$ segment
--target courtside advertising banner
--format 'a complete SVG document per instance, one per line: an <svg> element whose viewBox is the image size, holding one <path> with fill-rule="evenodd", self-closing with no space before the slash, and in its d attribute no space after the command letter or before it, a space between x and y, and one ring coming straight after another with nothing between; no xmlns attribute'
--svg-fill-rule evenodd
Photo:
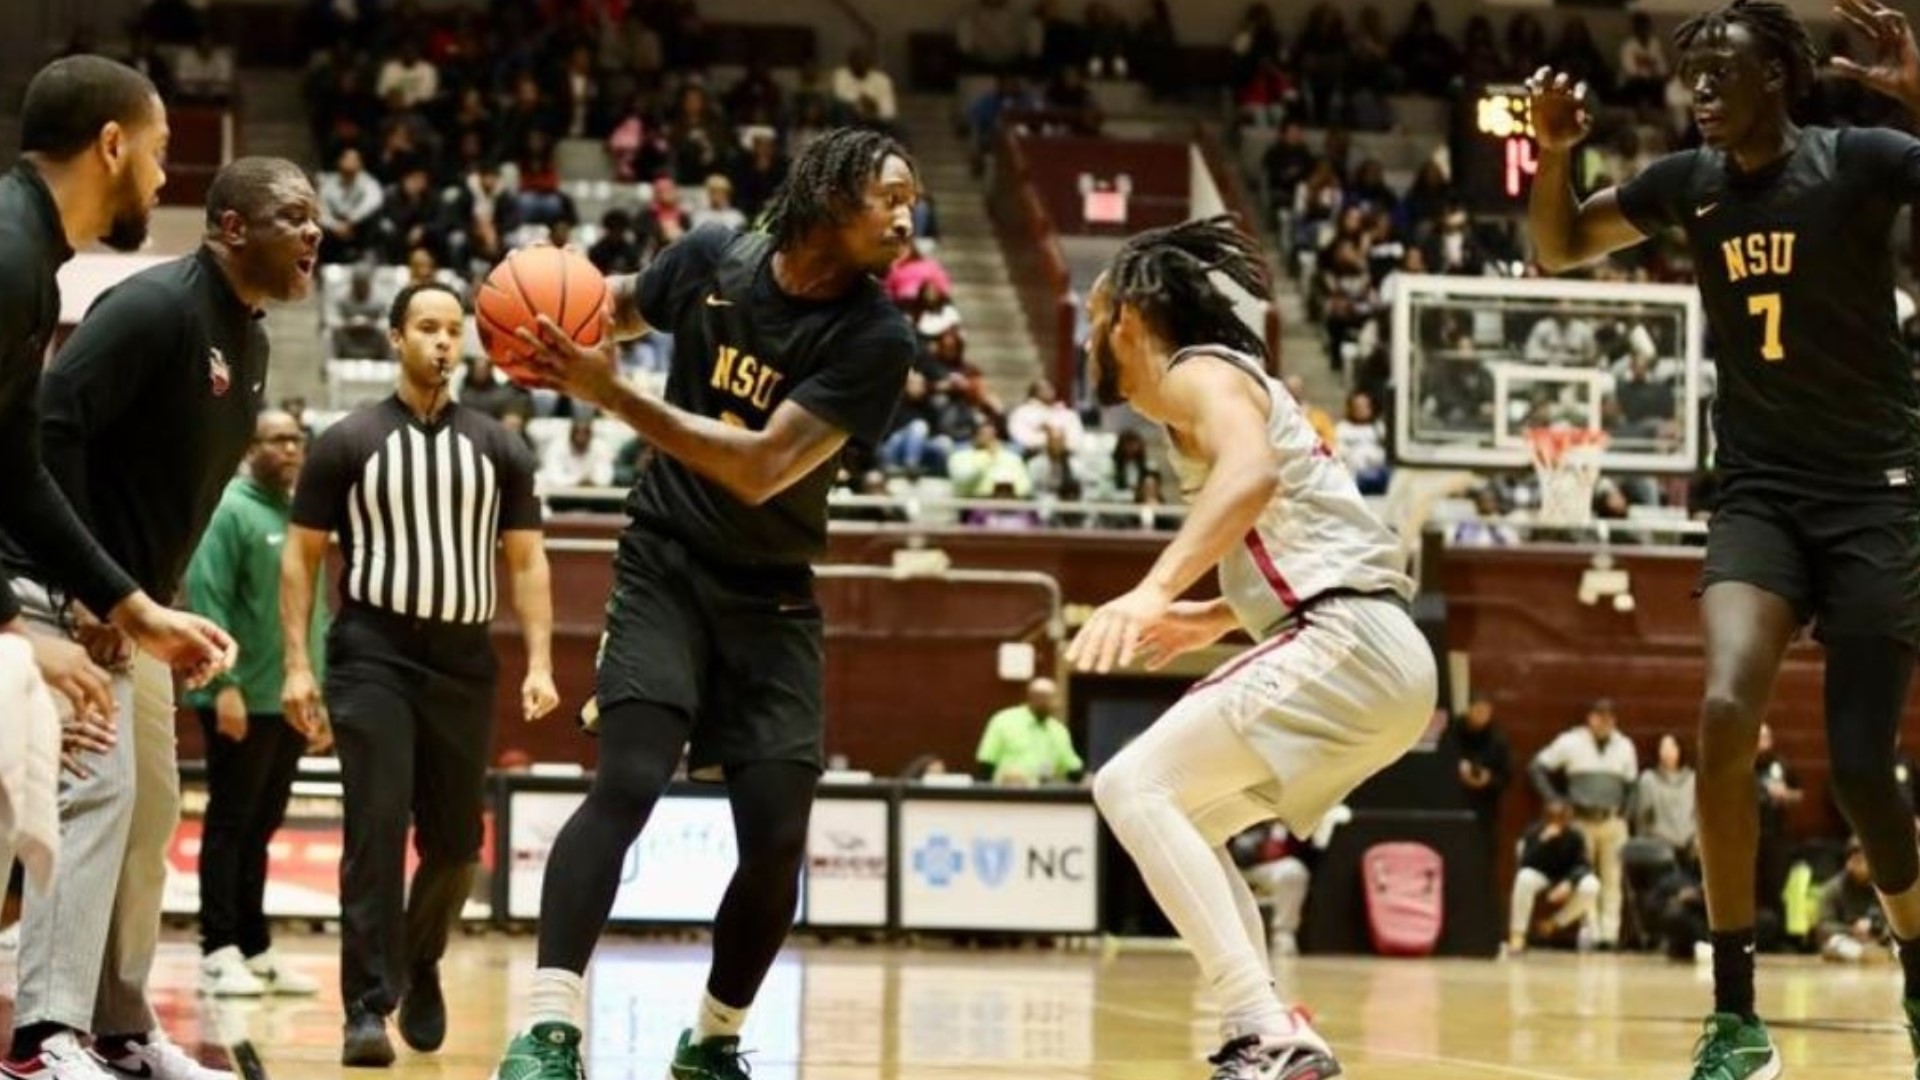
<svg viewBox="0 0 1920 1080"><path fill-rule="evenodd" d="M929 799L910 795L900 804L901 926L907 929L953 929L986 931L1090 933L1098 931L1098 835L1095 810L1090 803L1015 802Z"/></svg>

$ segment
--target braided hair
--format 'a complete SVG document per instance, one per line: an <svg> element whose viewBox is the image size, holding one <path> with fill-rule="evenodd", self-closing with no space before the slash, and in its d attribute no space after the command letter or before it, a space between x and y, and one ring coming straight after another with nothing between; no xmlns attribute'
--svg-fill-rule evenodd
<svg viewBox="0 0 1920 1080"><path fill-rule="evenodd" d="M1730 26L1741 25L1757 41L1766 58L1780 62L1785 76L1787 102L1796 102L1814 86L1819 65L1816 49L1804 24L1788 5L1777 0L1732 0L1725 7L1690 19L1680 25L1673 37L1677 48L1684 51L1696 44L1711 44L1722 40Z"/></svg>
<svg viewBox="0 0 1920 1080"><path fill-rule="evenodd" d="M1232 296L1216 287L1210 276L1217 271L1258 299L1269 295L1269 274L1256 242L1227 214L1146 231L1129 239L1116 256L1106 276L1112 305L1132 304L1174 348L1217 343L1261 358L1267 352L1264 342L1236 313Z"/></svg>
<svg viewBox="0 0 1920 1080"><path fill-rule="evenodd" d="M878 175L887 157L898 157L913 169L912 160L902 144L891 136L869 129L848 127L827 131L798 158L764 210L757 227L773 236L775 250L788 251L818 226L834 227L845 222L862 205L868 184Z"/></svg>

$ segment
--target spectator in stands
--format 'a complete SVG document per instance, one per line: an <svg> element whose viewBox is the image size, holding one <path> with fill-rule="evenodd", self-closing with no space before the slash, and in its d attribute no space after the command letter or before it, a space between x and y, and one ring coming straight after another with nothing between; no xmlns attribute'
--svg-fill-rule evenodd
<svg viewBox="0 0 1920 1080"><path fill-rule="evenodd" d="M897 117L897 106L893 82L890 75L874 66L872 51L864 45L857 45L849 50L846 64L834 71L832 78L832 95L848 109L857 122L883 127L892 127Z"/></svg>
<svg viewBox="0 0 1920 1080"><path fill-rule="evenodd" d="M1075 457L1063 432L1056 428L1048 428L1046 432L1046 440L1042 451L1028 459L1028 469L1035 495L1065 499L1065 492L1070 486L1079 487Z"/></svg>
<svg viewBox="0 0 1920 1080"><path fill-rule="evenodd" d="M1601 883L1600 916L1595 940L1605 949L1618 942L1622 897L1621 849L1630 837L1624 815L1638 771L1637 753L1631 741L1618 732L1618 719L1611 699L1599 699L1589 708L1585 723L1563 733L1537 755L1528 769L1533 786L1550 808L1563 802L1570 804L1578 830L1585 837L1587 856ZM1566 787L1564 797L1553 781L1554 774L1564 774Z"/></svg>
<svg viewBox="0 0 1920 1080"><path fill-rule="evenodd" d="M421 114L407 110L395 109L390 111L382 132L380 147L371 171L381 178L397 180L416 169L430 169L434 137Z"/></svg>
<svg viewBox="0 0 1920 1080"><path fill-rule="evenodd" d="M1134 517L1134 527L1148 530L1169 531L1178 529L1179 517L1162 509L1168 506L1164 493L1164 482L1159 469L1150 469L1140 474L1132 498L1133 504L1140 509Z"/></svg>
<svg viewBox="0 0 1920 1080"><path fill-rule="evenodd" d="M1520 861L1510 899L1507 951L1510 956L1526 951L1530 924L1536 936L1549 940L1578 924L1582 946L1601 940L1600 931L1591 924L1595 905L1604 888L1589 859L1588 846L1579 831L1570 825L1571 813L1566 803L1549 802L1542 819L1523 837ZM1543 899L1547 911L1536 923L1532 916Z"/></svg>
<svg viewBox="0 0 1920 1080"><path fill-rule="evenodd" d="M756 218L780 183L784 182L788 168L788 161L782 154L776 137L770 134L758 134L751 140L748 152L739 161L733 175L735 202L749 219Z"/></svg>
<svg viewBox="0 0 1920 1080"><path fill-rule="evenodd" d="M203 28L192 46L181 51L177 56L174 73L178 94L184 99L224 101L232 94L235 71L232 51L217 44L210 28Z"/></svg>
<svg viewBox="0 0 1920 1080"><path fill-rule="evenodd" d="M708 224L716 224L735 229L744 228L748 223L746 216L733 202L733 182L724 175L716 173L707 177L704 186L707 202L705 209L696 209L690 217L695 228Z"/></svg>
<svg viewBox="0 0 1920 1080"><path fill-rule="evenodd" d="M375 87L375 94L383 100L392 101L392 97L397 91L399 104L405 108L416 108L432 103L440 94L440 78L437 68L422 56L418 44L411 38L401 40L397 53L389 57L382 65Z"/></svg>
<svg viewBox="0 0 1920 1080"><path fill-rule="evenodd" d="M1510 745L1505 732L1495 725L1495 706L1490 694L1475 691L1464 714L1454 717L1444 738L1444 746L1457 760L1456 769L1464 796L1486 841L1486 850L1491 856L1498 831L1500 802L1511 779L1512 766Z"/></svg>
<svg viewBox="0 0 1920 1080"><path fill-rule="evenodd" d="M1474 515L1470 518L1456 522L1449 537L1450 543L1462 547L1509 547L1521 544L1519 532L1502 520L1503 513L1498 494L1491 486L1483 485L1474 489L1469 496L1474 506Z"/></svg>
<svg viewBox="0 0 1920 1080"><path fill-rule="evenodd" d="M1133 33L1133 69L1136 79L1145 85L1154 96L1163 97L1172 89L1179 74L1178 57L1178 40L1168 0L1149 0L1146 11Z"/></svg>
<svg viewBox="0 0 1920 1080"><path fill-rule="evenodd" d="M1043 104L1047 109L1064 113L1082 114L1081 118L1070 121L1064 126L1069 130L1082 131L1097 129L1097 123L1092 119L1098 112L1091 88L1087 83L1083 70L1077 64L1059 68L1047 82L1042 92Z"/></svg>
<svg viewBox="0 0 1920 1080"><path fill-rule="evenodd" d="M1238 87L1234 94L1241 122L1256 127L1270 127L1286 122L1300 113L1300 93L1294 74L1277 60L1263 57L1253 72Z"/></svg>
<svg viewBox="0 0 1920 1080"><path fill-rule="evenodd" d="M1145 439L1139 431L1131 428L1120 432L1116 438L1111 456L1111 469L1102 485L1094 492L1097 498L1131 498L1144 475L1153 470Z"/></svg>
<svg viewBox="0 0 1920 1080"><path fill-rule="evenodd" d="M1041 103L1020 76L1011 73L998 76L994 88L980 95L967 108L966 118L974 143L976 175L999 134L1003 116L1010 112L1028 111L1039 108Z"/></svg>
<svg viewBox="0 0 1920 1080"><path fill-rule="evenodd" d="M1636 351L1628 357L1628 374L1616 382L1614 391L1623 424L1622 433L1651 437L1675 422L1676 412L1675 388L1670 381L1652 377L1654 357Z"/></svg>
<svg viewBox="0 0 1920 1080"><path fill-rule="evenodd" d="M1422 244L1436 230L1448 207L1458 201L1445 169L1438 161L1430 159L1423 164L1400 202L1397 216L1400 230L1416 244Z"/></svg>
<svg viewBox="0 0 1920 1080"><path fill-rule="evenodd" d="M914 322L914 328L923 349L930 348L932 342L962 326L960 311L937 281L927 280L922 285L913 302L905 309Z"/></svg>
<svg viewBox="0 0 1920 1080"><path fill-rule="evenodd" d="M388 188L384 196L377 226L386 263L395 264L402 262L416 248L445 253L446 230L442 200L433 189L424 162L410 166L398 182Z"/></svg>
<svg viewBox="0 0 1920 1080"><path fill-rule="evenodd" d="M569 52L566 68L562 76L558 107L563 119L562 131L568 138L601 138L606 132L602 87L593 67L591 49L582 43Z"/></svg>
<svg viewBox="0 0 1920 1080"><path fill-rule="evenodd" d="M1015 447L1027 453L1038 453L1047 446L1051 437L1056 434L1065 440L1068 451L1077 450L1084 437L1084 428L1079 414L1062 400L1051 381L1043 377L1030 382L1027 397L1008 414L1008 435Z"/></svg>
<svg viewBox="0 0 1920 1080"><path fill-rule="evenodd" d="M1336 370L1343 368L1362 332L1381 311L1378 292L1355 240L1343 237L1335 241L1316 274L1309 300L1311 309L1326 331L1328 357Z"/></svg>
<svg viewBox="0 0 1920 1080"><path fill-rule="evenodd" d="M1385 96L1400 92L1404 78L1394 63L1383 16L1379 8L1370 4L1361 9L1350 37L1350 53L1348 83L1352 96L1349 110L1353 126L1362 130L1385 130L1391 127L1392 118L1385 103Z"/></svg>
<svg viewBox="0 0 1920 1080"><path fill-rule="evenodd" d="M1639 107L1660 108L1665 98L1667 84L1672 72L1661 41L1655 33L1651 16L1643 11L1632 14L1630 33L1619 48L1618 74L1619 82L1618 95L1623 104Z"/></svg>
<svg viewBox="0 0 1920 1080"><path fill-rule="evenodd" d="M1614 90L1612 69L1594 40L1587 22L1577 15L1570 15L1562 25L1560 38L1551 51L1548 61L1556 71L1565 72L1573 79L1586 82L1593 94L1603 99L1611 99Z"/></svg>
<svg viewBox="0 0 1920 1080"><path fill-rule="evenodd" d="M481 353L467 357L465 374L456 397L461 404L502 421L510 412L521 411L523 420L532 413L532 397L529 391L500 377L495 370L489 356Z"/></svg>
<svg viewBox="0 0 1920 1080"><path fill-rule="evenodd" d="M1755 769L1760 809L1757 871L1756 878L1757 903L1762 909L1779 912L1791 862L1788 835L1788 815L1804 798L1804 792L1796 770L1776 752L1773 733L1769 724L1762 723L1759 731Z"/></svg>
<svg viewBox="0 0 1920 1080"><path fill-rule="evenodd" d="M137 23L132 30L129 51L123 62L128 66L148 77L163 100L168 100L177 95L178 89L173 69L153 37L142 25Z"/></svg>
<svg viewBox="0 0 1920 1080"><path fill-rule="evenodd" d="M494 145L495 155L501 160L518 162L527 157L532 146L532 137L537 133L551 134L560 126L537 80L532 74L522 73L514 81L511 100L499 116Z"/></svg>
<svg viewBox="0 0 1920 1080"><path fill-rule="evenodd" d="M569 488L604 487L612 484L614 476L614 455L607 445L595 439L592 417L577 416L572 420L566 440L554 440L543 453L536 480L541 491L548 492ZM573 509L587 504L574 500L550 501L553 509Z"/></svg>
<svg viewBox="0 0 1920 1080"><path fill-rule="evenodd" d="M1344 16L1331 3L1321 2L1310 10L1293 51L1295 68L1300 72L1306 107L1311 123L1321 126L1347 122L1346 107L1347 76L1351 57L1351 48Z"/></svg>
<svg viewBox="0 0 1920 1080"><path fill-rule="evenodd" d="M1305 128L1299 119L1290 117L1283 122L1275 140L1262 155L1261 168L1266 184L1269 212L1292 211L1301 187L1313 172L1317 159L1307 142Z"/></svg>
<svg viewBox="0 0 1920 1080"><path fill-rule="evenodd" d="M1855 963L1888 956L1892 943L1891 932L1873 884L1867 860L1860 841L1857 836L1848 839L1844 868L1821 886L1814 935L1814 941L1823 959L1836 962Z"/></svg>
<svg viewBox="0 0 1920 1080"><path fill-rule="evenodd" d="M616 178L625 181L632 181L650 173L657 165L654 159L664 157L664 152L658 148L656 137L649 126L644 99L636 95L629 99L627 106L613 124L607 138L606 147Z"/></svg>
<svg viewBox="0 0 1920 1080"><path fill-rule="evenodd" d="M1357 390L1349 393L1344 418L1335 425L1334 438L1331 447L1335 455L1351 472L1362 494L1383 494L1386 490L1389 474L1384 424L1377 415L1371 396L1365 392Z"/></svg>
<svg viewBox="0 0 1920 1080"><path fill-rule="evenodd" d="M673 179L680 184L698 185L724 165L723 156L732 147L731 132L725 120L713 106L705 88L693 82L682 87L668 126Z"/></svg>
<svg viewBox="0 0 1920 1080"><path fill-rule="evenodd" d="M1547 63L1549 54L1549 44L1544 24L1530 12L1520 11L1509 18L1505 41L1508 72L1516 77L1527 75Z"/></svg>
<svg viewBox="0 0 1920 1080"><path fill-rule="evenodd" d="M1449 38L1439 32L1435 13L1429 0L1421 0L1410 13L1407 26L1393 44L1392 60L1402 74L1406 89L1430 97L1445 97L1458 74L1459 52Z"/></svg>
<svg viewBox="0 0 1920 1080"><path fill-rule="evenodd" d="M1248 6L1230 46L1237 59L1233 79L1235 87L1246 84L1266 62L1280 68L1286 65L1284 42L1275 20L1271 7L1263 0L1258 0Z"/></svg>
<svg viewBox="0 0 1920 1080"><path fill-rule="evenodd" d="M920 293L923 285L933 282L942 292L951 295L952 281L946 269L916 242L890 270L885 281L887 295L899 306L909 306Z"/></svg>
<svg viewBox="0 0 1920 1080"><path fill-rule="evenodd" d="M1538 363L1557 364L1567 363L1582 364L1591 362L1599 352L1594 326L1588 319L1572 316L1570 303L1561 300L1533 325L1523 346L1523 355L1527 360Z"/></svg>
<svg viewBox="0 0 1920 1080"><path fill-rule="evenodd" d="M379 182L365 172L361 152L349 146L340 152L334 172L321 174L318 192L324 233L321 258L323 263L341 263L355 261L377 244L377 222L384 196Z"/></svg>
<svg viewBox="0 0 1920 1080"><path fill-rule="evenodd" d="M645 264L644 254L639 240L634 231L631 215L623 210L613 209L606 212L602 219L602 234L589 249L587 255L590 262L605 275L636 273Z"/></svg>
<svg viewBox="0 0 1920 1080"><path fill-rule="evenodd" d="M1087 73L1091 78L1125 80L1130 74L1129 57L1132 47L1129 27L1104 0L1093 0L1086 6L1084 38L1087 57Z"/></svg>
<svg viewBox="0 0 1920 1080"><path fill-rule="evenodd" d="M1058 780L1079 782L1085 765L1074 749L1070 731L1058 717L1059 701L1056 684L1049 678L1035 678L1028 686L1026 704L1001 710L990 717L975 755L975 778L1006 786L1030 786Z"/></svg>
<svg viewBox="0 0 1920 1080"><path fill-rule="evenodd" d="M1485 267L1486 257L1479 240L1472 230L1469 218L1464 206L1454 202L1443 214L1438 228L1425 245L1425 260L1434 273L1463 276L1480 276Z"/></svg>
<svg viewBox="0 0 1920 1080"><path fill-rule="evenodd" d="M1500 50L1490 18L1476 13L1466 24L1458 69L1453 85L1462 86L1477 86L1509 77L1508 65Z"/></svg>
<svg viewBox="0 0 1920 1080"><path fill-rule="evenodd" d="M637 91L650 90L657 86L664 66L662 35L647 23L648 7L634 3L614 27L603 27L598 37L598 68L608 100L624 101Z"/></svg>
<svg viewBox="0 0 1920 1080"><path fill-rule="evenodd" d="M1386 182L1384 166L1376 159L1370 157L1361 161L1352 178L1345 188L1346 199L1342 207L1359 207L1391 214L1399 204L1399 197Z"/></svg>
<svg viewBox="0 0 1920 1080"><path fill-rule="evenodd" d="M915 203L911 213L914 236L930 251L934 250L941 235L941 230L938 214L938 201L931 191L923 190Z"/></svg>
<svg viewBox="0 0 1920 1080"><path fill-rule="evenodd" d="M1035 75L1043 81L1054 79L1064 69L1081 67L1085 61L1084 29L1060 9L1060 0L1038 0L1034 7L1029 29L1030 50L1035 57Z"/></svg>
<svg viewBox="0 0 1920 1080"><path fill-rule="evenodd" d="M1670 846L1677 859L1693 850L1697 837L1697 817L1695 801L1695 773L1684 762L1681 744L1673 734L1661 737L1656 765L1644 771L1635 785L1630 814L1630 824L1634 836L1660 841Z"/></svg>
<svg viewBox="0 0 1920 1080"><path fill-rule="evenodd" d="M726 91L722 99L722 106L728 115L741 122L757 115L772 119L781 115L783 94L763 57L749 57L746 70L739 81Z"/></svg>
<svg viewBox="0 0 1920 1080"><path fill-rule="evenodd" d="M649 258L676 241L692 227L689 215L681 205L677 185L670 176L660 175L651 183L651 202L644 212L641 221L640 233Z"/></svg>
<svg viewBox="0 0 1920 1080"><path fill-rule="evenodd" d="M563 218L576 218L571 198L561 188L550 136L544 131L536 130L529 134L525 143L525 150L518 162L518 210L523 223L548 225Z"/></svg>
<svg viewBox="0 0 1920 1080"><path fill-rule="evenodd" d="M431 249L425 246L415 246L407 254L405 262L406 276L405 285L421 285L429 283L444 284L458 291L466 284L454 273L441 267Z"/></svg>
<svg viewBox="0 0 1920 1080"><path fill-rule="evenodd" d="M964 70L976 73L1011 74L1024 64L1027 58L1027 18L1017 10L1011 0L979 0L961 17L956 28L956 41Z"/></svg>
<svg viewBox="0 0 1920 1080"><path fill-rule="evenodd" d="M460 190L456 193L450 215L455 224L447 236L454 264L474 275L476 266L490 268L506 254L505 238L520 226L517 167L483 162L479 169L467 175Z"/></svg>
<svg viewBox="0 0 1920 1080"><path fill-rule="evenodd" d="M331 329L331 352L333 357L343 359L386 359L391 355L387 332L388 298L377 294L374 287L374 270L370 265L360 264L353 267L347 291L333 298L326 322Z"/></svg>
<svg viewBox="0 0 1920 1080"><path fill-rule="evenodd" d="M903 396L894 414L892 429L880 447L880 461L885 468L911 475L945 475L949 456L956 441L946 422L946 414L954 407L950 395L936 391L922 372L911 368L907 374ZM973 424L972 412L968 408L965 422ZM970 427L962 437L971 438Z"/></svg>
<svg viewBox="0 0 1920 1080"><path fill-rule="evenodd" d="M1031 478L1023 457L1004 443L996 420L983 414L978 416L971 444L952 453L947 462L948 474L956 495L962 498L991 498L1004 487L1013 498L1028 498L1032 492Z"/></svg>

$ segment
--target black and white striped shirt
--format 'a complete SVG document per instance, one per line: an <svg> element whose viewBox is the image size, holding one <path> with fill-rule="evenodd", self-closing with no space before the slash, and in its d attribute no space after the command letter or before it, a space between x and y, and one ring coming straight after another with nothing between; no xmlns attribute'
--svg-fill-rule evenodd
<svg viewBox="0 0 1920 1080"><path fill-rule="evenodd" d="M322 433L314 442L299 480L291 515L296 526L338 533L344 557L341 591L348 601L411 617L458 624L488 623L497 606L494 555L501 530L539 530L541 513L534 492L535 460L525 442L491 417L456 403L448 406L431 424L421 423L397 396L355 410Z"/></svg>

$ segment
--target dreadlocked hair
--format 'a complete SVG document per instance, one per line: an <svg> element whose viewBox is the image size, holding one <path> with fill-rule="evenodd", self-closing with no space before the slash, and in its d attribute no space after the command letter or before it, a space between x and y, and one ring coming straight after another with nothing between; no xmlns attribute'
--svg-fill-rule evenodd
<svg viewBox="0 0 1920 1080"><path fill-rule="evenodd" d="M1726 7L1690 19L1680 25L1673 37L1677 48L1683 51L1697 43L1711 43L1722 39L1731 25L1742 25L1760 44L1767 57L1781 63L1785 74L1787 101L1796 102L1814 86L1819 64L1815 46L1804 24L1788 5L1777 0L1732 0Z"/></svg>
<svg viewBox="0 0 1920 1080"><path fill-rule="evenodd" d="M772 236L775 250L787 250L817 227L840 225L858 209L865 197L867 184L877 176L887 156L898 156L912 169L912 160L898 139L869 129L844 127L825 132L794 162L787 177L771 197L757 227Z"/></svg>
<svg viewBox="0 0 1920 1080"><path fill-rule="evenodd" d="M1125 242L1106 275L1113 305L1132 304L1174 348L1217 343L1259 357L1266 355L1266 343L1237 315L1232 297L1214 285L1210 275L1218 272L1257 299L1269 295L1269 273L1255 241L1227 214L1142 232Z"/></svg>

